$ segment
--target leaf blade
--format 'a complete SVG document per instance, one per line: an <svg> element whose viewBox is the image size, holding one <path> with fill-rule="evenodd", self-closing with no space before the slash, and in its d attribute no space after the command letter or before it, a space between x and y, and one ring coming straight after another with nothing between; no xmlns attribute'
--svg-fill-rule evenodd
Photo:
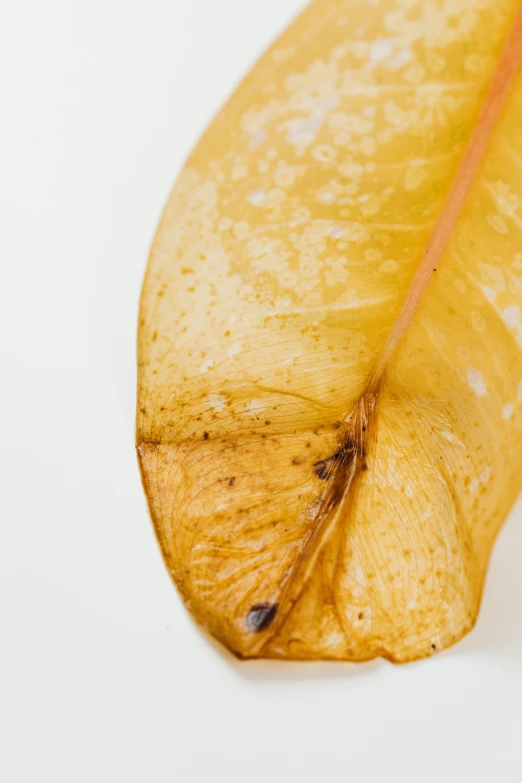
<svg viewBox="0 0 522 783"><path fill-rule="evenodd" d="M287 622L283 595L304 543L318 531L319 505L324 489L312 466L337 452L346 412L356 409L391 332L459 161L482 102L518 3L481 3L482 18L456 34L432 17L434 4L412 3L420 18L400 14L394 2L368 12L365 40L351 39L338 23L348 4L328 4L335 12L323 19L324 3L316 1L260 63L204 137L169 202L154 245L142 300L138 432L142 470L164 556L182 593L198 619L240 655L363 659L381 654L398 661L422 656L453 642L474 623L488 554L496 531L518 491L520 482L513 473L489 480L503 466L502 449L516 465L513 434L502 428L498 402L508 385L512 407L521 359L499 316L521 297L503 300L517 281L499 264L487 266L488 253L461 265L453 249L470 258L469 236L480 226L485 247L498 249L501 238L516 239L516 187L489 186L514 225L503 233L507 217L494 211L491 226L484 218L483 182L505 137L510 139L520 93L518 85L480 179L474 186L441 266L404 339L386 358L387 373L380 395L377 438L366 471L358 473L357 501L314 554L304 596ZM435 70L433 30L436 21L442 43L435 52L450 51L444 81L415 83L415 67ZM244 623L251 605L279 606L264 636L251 637ZM466 53L472 48L491 60L468 95ZM497 387L492 395L482 348L485 333L500 356ZM455 309L455 283L469 290L472 320L446 314ZM414 50L414 64L395 67L406 39ZM471 301L483 287L495 293L493 304ZM267 73L281 87L263 94ZM473 499L466 482L478 482L479 502ZM427 137L433 153L421 156ZM365 66L356 66L364 49Z"/></svg>

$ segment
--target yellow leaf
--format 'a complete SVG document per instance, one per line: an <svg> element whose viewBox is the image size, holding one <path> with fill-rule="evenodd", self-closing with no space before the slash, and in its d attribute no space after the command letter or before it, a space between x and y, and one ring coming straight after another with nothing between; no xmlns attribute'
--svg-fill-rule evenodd
<svg viewBox="0 0 522 783"><path fill-rule="evenodd" d="M165 562L195 619L240 657L365 660L380 655L399 662L422 657L453 644L474 625L493 540L520 490L522 418L522 208L522 76L522 15L519 0L383 0L363 4L340 0L315 0L261 59L207 131L189 159L169 199L153 245L142 297L140 318L137 445L144 484Z"/></svg>

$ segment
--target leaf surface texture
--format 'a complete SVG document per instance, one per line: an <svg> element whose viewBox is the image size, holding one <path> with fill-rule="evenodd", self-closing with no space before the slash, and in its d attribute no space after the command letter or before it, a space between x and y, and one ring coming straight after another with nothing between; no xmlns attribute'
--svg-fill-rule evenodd
<svg viewBox="0 0 522 783"><path fill-rule="evenodd" d="M486 139L485 149L443 246L402 331L399 327L417 275L455 187L463 181L462 162L478 131L519 13L519 0L383 0L367 3L315 0L259 61L201 139L175 185L154 240L142 296L140 315L137 444L144 485L164 559L191 613L211 633L241 657L364 660L381 655L398 662L423 657L452 644L471 628L477 616L491 546L521 486L522 380L522 78L517 70Z"/></svg>

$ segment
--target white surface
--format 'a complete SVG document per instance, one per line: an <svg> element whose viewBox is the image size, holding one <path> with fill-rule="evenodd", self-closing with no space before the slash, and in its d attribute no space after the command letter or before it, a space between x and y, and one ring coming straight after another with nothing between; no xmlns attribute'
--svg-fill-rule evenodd
<svg viewBox="0 0 522 783"><path fill-rule="evenodd" d="M164 570L148 518L133 449L135 331L140 283L154 227L175 175L191 146L242 72L301 5L299 0L129 0L29 1L5 4L0 39L3 120L0 131L1 259L0 324L2 367L0 394L2 412L0 514L0 779L6 783L206 783L326 781L433 783L521 782L522 774L522 509L511 518L496 546L478 628L454 649L429 661L400 668L381 662L360 666L236 664L221 655L191 624Z"/></svg>

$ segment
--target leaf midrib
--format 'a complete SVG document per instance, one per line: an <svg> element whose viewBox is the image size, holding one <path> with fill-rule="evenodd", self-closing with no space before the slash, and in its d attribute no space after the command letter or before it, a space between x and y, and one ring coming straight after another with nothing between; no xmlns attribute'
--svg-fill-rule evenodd
<svg viewBox="0 0 522 783"><path fill-rule="evenodd" d="M513 21L487 94L481 106L469 141L459 163L442 209L426 245L422 258L409 286L399 314L393 324L363 393L356 406L356 411L367 410L372 412L366 419L367 425L363 434L360 430L355 452L359 457L367 452L367 443L375 434L379 394L386 372L417 312L422 298L443 255L481 168L492 136L522 64L522 1ZM332 525L327 520L332 513L339 519L340 506L348 501L353 503L365 459L359 459L347 465L341 463L333 470L326 489L321 498L323 507L305 539L282 590L279 615L265 638L260 641L259 650L262 655L281 630L303 592L307 576L301 572L315 555L320 549L326 536L331 532ZM334 484L343 497L338 504L331 505L330 498ZM345 434L350 428L349 422L354 412L350 411L343 418ZM344 482L343 490L338 486ZM341 449L345 445L341 439Z"/></svg>

